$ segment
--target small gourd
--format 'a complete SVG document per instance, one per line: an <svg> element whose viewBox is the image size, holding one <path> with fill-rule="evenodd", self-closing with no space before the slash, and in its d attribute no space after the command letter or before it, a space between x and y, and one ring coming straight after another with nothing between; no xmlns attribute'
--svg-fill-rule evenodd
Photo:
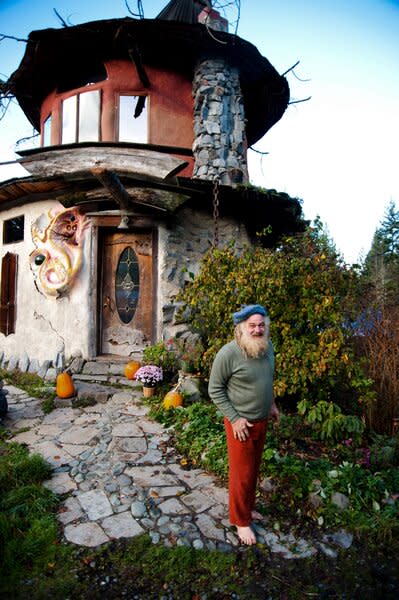
<svg viewBox="0 0 399 600"><path fill-rule="evenodd" d="M72 377L67 371L57 374L56 383L56 393L59 398L69 398L75 395L76 392Z"/></svg>
<svg viewBox="0 0 399 600"><path fill-rule="evenodd" d="M136 361L129 361L125 366L124 370L124 374L127 379L132 380L133 380L135 375L137 371L140 367L140 362Z"/></svg>
<svg viewBox="0 0 399 600"><path fill-rule="evenodd" d="M163 400L162 404L164 409L175 408L183 405L183 395L178 391L178 387L175 387L166 394Z"/></svg>

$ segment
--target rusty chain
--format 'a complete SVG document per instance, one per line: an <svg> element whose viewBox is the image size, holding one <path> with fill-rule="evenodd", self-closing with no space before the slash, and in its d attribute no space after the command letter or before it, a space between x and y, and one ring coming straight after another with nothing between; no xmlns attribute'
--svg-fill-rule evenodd
<svg viewBox="0 0 399 600"><path fill-rule="evenodd" d="M218 238L219 234L218 228L219 210L219 182L215 179L213 187L213 210L214 228L214 232L213 247L217 249L219 240Z"/></svg>

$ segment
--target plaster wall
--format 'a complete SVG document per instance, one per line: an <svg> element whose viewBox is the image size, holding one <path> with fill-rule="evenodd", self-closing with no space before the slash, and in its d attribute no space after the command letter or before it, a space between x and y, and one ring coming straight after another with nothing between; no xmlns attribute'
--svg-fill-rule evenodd
<svg viewBox="0 0 399 600"><path fill-rule="evenodd" d="M72 284L69 295L57 299L45 296L36 288L30 266L29 255L35 247L31 235L31 225L41 215L50 211L65 210L60 204L48 201L43 201L2 212L2 221L24 214L25 218L24 241L0 246L0 258L8 252L18 255L16 303L16 322L15 333L5 336L0 332L0 348L8 358L12 357L21 358L25 356L40 363L49 360L61 367L64 358L81 353L88 355L89 325L89 302L93 292L91 288L89 263L91 239L90 228L85 232L82 267Z"/></svg>
<svg viewBox="0 0 399 600"><path fill-rule="evenodd" d="M40 373L40 367L45 363L59 371L73 357L93 358L95 354L96 324L95 314L97 301L95 275L97 267L97 228L88 229L84 238L82 267L76 277L68 295L57 299L44 296L36 288L30 266L29 255L35 247L31 238L30 225L41 215L58 208L62 211L62 206L49 201L44 201L26 206L23 211L17 207L3 212L3 221L25 213L25 238L23 242L0 246L0 258L9 251L18 255L16 332L7 336L0 334L0 364L6 359L8 365ZM158 248L156 282L156 340L165 339L188 331L187 324L177 313L181 305L176 299L178 292L190 278L189 273L198 274L200 267L201 259L213 244L214 224L212 216L202 211L187 208L180 211L168 224L158 223ZM219 248L235 239L238 250L250 241L244 225L233 219L221 218L218 223Z"/></svg>

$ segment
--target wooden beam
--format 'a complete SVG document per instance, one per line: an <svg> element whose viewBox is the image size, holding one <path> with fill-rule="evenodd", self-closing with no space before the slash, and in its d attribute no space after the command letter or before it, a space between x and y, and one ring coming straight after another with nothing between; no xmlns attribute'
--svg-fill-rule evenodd
<svg viewBox="0 0 399 600"><path fill-rule="evenodd" d="M121 173L143 175L160 179L167 179L174 176L187 166L187 162L170 154L151 150L145 147L130 147L126 145L101 144L76 144L70 147L64 146L45 148L40 151L25 155L17 161L31 174L39 177L72 176L79 172L88 171L93 167L106 169Z"/></svg>
<svg viewBox="0 0 399 600"><path fill-rule="evenodd" d="M111 197L115 200L122 210L128 210L132 202L130 197L116 173L103 168L92 168L91 172L111 195Z"/></svg>

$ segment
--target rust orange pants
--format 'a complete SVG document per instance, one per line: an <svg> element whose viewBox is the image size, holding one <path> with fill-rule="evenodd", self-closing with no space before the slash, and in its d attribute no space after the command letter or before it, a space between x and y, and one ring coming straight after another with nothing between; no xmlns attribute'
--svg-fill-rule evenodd
<svg viewBox="0 0 399 600"><path fill-rule="evenodd" d="M232 426L228 419L225 417L224 422L227 439L229 470L229 514L230 522L237 526L249 526L252 520L251 513L255 505L255 498L257 481L266 434L268 421L267 419L253 423L253 427L249 428L249 436L245 441L241 441L234 438Z"/></svg>

